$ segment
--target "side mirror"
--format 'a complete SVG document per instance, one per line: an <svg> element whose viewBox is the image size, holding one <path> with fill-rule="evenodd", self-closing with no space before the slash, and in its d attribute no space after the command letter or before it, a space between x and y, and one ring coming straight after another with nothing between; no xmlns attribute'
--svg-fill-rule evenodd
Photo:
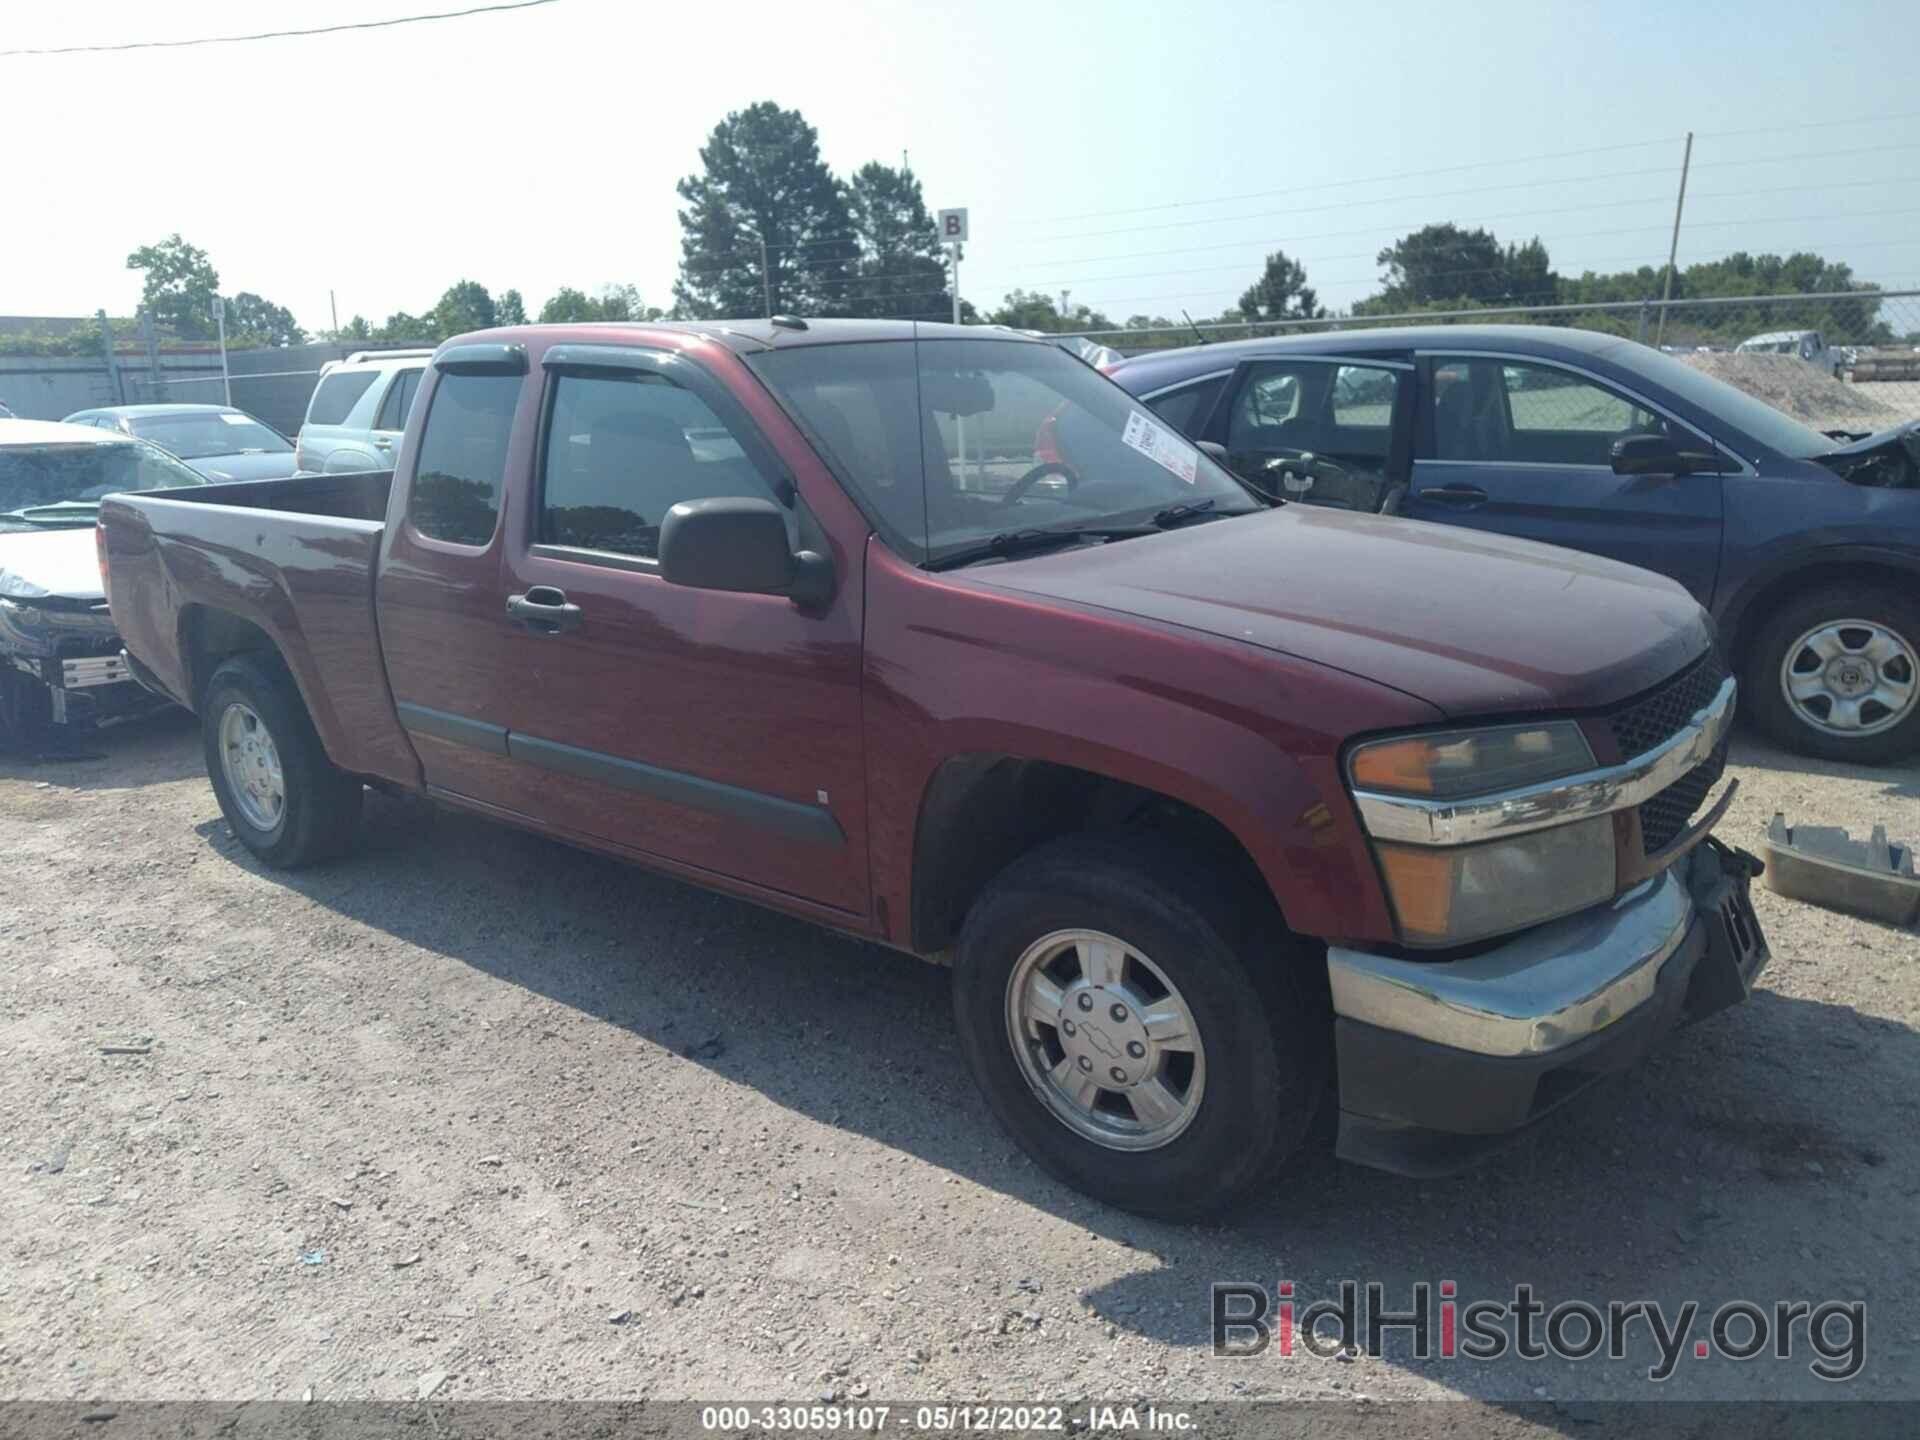
<svg viewBox="0 0 1920 1440"><path fill-rule="evenodd" d="M1683 475L1697 473L1717 473L1723 468L1718 454L1691 441L1681 442L1668 435L1632 435L1615 440L1611 448L1611 470L1619 475Z"/></svg>
<svg viewBox="0 0 1920 1440"><path fill-rule="evenodd" d="M784 595L804 606L822 605L832 594L834 576L831 561L814 551L793 552L789 546L785 520L780 508L768 500L748 496L682 501L669 509L660 526L658 556L662 577L671 584L720 591Z"/></svg>

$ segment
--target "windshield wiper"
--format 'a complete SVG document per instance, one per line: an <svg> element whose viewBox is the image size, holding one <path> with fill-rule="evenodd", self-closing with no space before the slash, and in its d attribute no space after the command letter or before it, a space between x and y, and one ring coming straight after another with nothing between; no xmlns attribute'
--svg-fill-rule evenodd
<svg viewBox="0 0 1920 1440"><path fill-rule="evenodd" d="M942 570L956 568L988 558L1004 558L1082 543L1133 538L1159 533L1158 526L1057 529L1030 529L1000 532L977 544L965 547L929 561L924 568L931 570Z"/></svg>
<svg viewBox="0 0 1920 1440"><path fill-rule="evenodd" d="M1202 500L1176 504L1155 513L1152 517L1152 523L1162 529L1171 528L1189 519L1214 512L1217 504L1217 499L1209 498Z"/></svg>

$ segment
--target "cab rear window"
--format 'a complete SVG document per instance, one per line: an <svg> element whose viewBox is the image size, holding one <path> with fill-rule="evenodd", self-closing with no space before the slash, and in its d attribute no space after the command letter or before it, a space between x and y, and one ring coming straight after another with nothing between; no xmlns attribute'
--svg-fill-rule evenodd
<svg viewBox="0 0 1920 1440"><path fill-rule="evenodd" d="M409 499L408 518L419 533L433 539L474 546L489 544L497 522L509 439L523 379L519 375L442 374L433 390Z"/></svg>
<svg viewBox="0 0 1920 1440"><path fill-rule="evenodd" d="M356 403L372 384L378 372L372 370L339 371L324 378L317 387L309 408L307 419L308 424L333 425L344 423Z"/></svg>

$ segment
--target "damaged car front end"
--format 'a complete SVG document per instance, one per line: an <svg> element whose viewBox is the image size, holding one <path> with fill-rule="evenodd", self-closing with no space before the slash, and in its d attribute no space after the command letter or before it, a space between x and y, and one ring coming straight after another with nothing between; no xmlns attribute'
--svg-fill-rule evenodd
<svg viewBox="0 0 1920 1440"><path fill-rule="evenodd" d="M149 444L89 428L13 420L0 429L0 748L19 748L37 743L52 727L82 731L99 722L157 708L160 703L133 680L107 603L94 534L99 500L108 494L206 483L202 477Z"/></svg>

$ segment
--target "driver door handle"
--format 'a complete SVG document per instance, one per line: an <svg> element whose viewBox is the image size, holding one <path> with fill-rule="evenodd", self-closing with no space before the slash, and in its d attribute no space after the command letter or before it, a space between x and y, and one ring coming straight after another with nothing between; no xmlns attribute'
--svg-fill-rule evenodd
<svg viewBox="0 0 1920 1440"><path fill-rule="evenodd" d="M524 592L507 596L506 611L509 617L536 633L553 634L578 628L584 619L581 607L567 601L564 591L552 586L533 586Z"/></svg>
<svg viewBox="0 0 1920 1440"><path fill-rule="evenodd" d="M1484 503L1489 499L1488 493L1480 487L1469 485L1447 485L1424 488L1415 492L1418 498L1430 500L1458 508L1466 508Z"/></svg>

